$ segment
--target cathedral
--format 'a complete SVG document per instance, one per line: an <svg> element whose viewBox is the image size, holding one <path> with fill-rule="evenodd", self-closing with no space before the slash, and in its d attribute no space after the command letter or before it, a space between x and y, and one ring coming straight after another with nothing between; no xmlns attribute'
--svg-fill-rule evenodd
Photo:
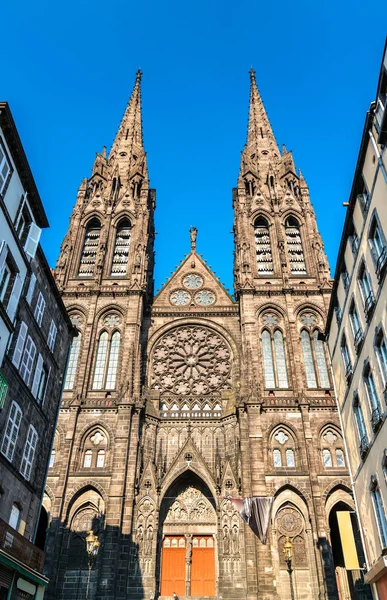
<svg viewBox="0 0 387 600"><path fill-rule="evenodd" d="M238 179L231 195L234 214L234 298L226 291L196 249L201 240L194 226L187 235L188 253L157 295L153 291L156 191L150 187L142 128L140 71L110 152L97 153L90 177L82 180L54 275L77 334L70 351L61 406L43 505L50 523L46 544L46 573L50 580L47 598L58 600L108 600L204 597L258 600L280 599L315 600L350 598L362 587L361 557L358 570L346 570L336 512L353 513L354 507L328 358L323 335L331 291L329 267L305 180L285 146L280 152L256 83L255 73L251 70L247 141L242 153ZM229 497L274 496L267 544L262 544L241 519ZM98 554L90 567L84 538L91 530L101 542ZM284 558L284 542L291 542L291 569ZM359 547L359 533L353 516L353 534Z"/></svg>

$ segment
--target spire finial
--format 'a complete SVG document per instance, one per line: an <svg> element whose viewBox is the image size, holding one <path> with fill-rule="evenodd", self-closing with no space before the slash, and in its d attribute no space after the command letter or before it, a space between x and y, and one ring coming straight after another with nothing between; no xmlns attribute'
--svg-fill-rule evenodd
<svg viewBox="0 0 387 600"><path fill-rule="evenodd" d="M136 83L141 83L142 74L143 74L141 70L142 69L138 69L136 73Z"/></svg>
<svg viewBox="0 0 387 600"><path fill-rule="evenodd" d="M250 77L251 84L252 82L256 83L256 71L255 71L252 66L249 71Z"/></svg>
<svg viewBox="0 0 387 600"><path fill-rule="evenodd" d="M192 225L189 230L190 234L191 247L191 251L196 251L196 241L198 230L196 227L192 227Z"/></svg>

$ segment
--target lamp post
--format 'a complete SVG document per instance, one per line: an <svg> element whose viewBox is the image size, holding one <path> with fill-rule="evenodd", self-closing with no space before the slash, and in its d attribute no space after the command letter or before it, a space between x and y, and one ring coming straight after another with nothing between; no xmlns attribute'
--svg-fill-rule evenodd
<svg viewBox="0 0 387 600"><path fill-rule="evenodd" d="M88 556L88 577L86 595L86 600L88 600L90 580L91 570L98 553L100 545L100 541L98 540L98 536L94 534L92 530L90 530L88 536L85 537L86 549Z"/></svg>
<svg viewBox="0 0 387 600"><path fill-rule="evenodd" d="M290 584L291 598L293 600L295 599L294 593L292 573L293 571L292 567L293 549L293 545L288 536L286 536L285 541L283 548L283 553L289 575Z"/></svg>

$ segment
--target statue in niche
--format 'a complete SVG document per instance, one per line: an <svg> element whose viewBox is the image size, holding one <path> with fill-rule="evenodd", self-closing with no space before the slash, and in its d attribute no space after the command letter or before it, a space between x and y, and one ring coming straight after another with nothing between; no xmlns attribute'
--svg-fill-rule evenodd
<svg viewBox="0 0 387 600"><path fill-rule="evenodd" d="M142 549L144 538L142 525L137 530L137 537L138 553L140 554Z"/></svg>
<svg viewBox="0 0 387 600"><path fill-rule="evenodd" d="M232 528L232 553L235 555L239 553L239 532L238 527L235 523Z"/></svg>
<svg viewBox="0 0 387 600"><path fill-rule="evenodd" d="M152 553L153 532L153 528L150 524L147 529L146 535L145 546L145 554L147 555L151 555Z"/></svg>
<svg viewBox="0 0 387 600"><path fill-rule="evenodd" d="M247 243L243 243L241 251L241 259L242 269L243 273L249 273L250 271L249 251L249 247Z"/></svg>
<svg viewBox="0 0 387 600"><path fill-rule="evenodd" d="M230 543L229 530L226 524L223 529L223 553L225 554L229 554L230 550Z"/></svg>
<svg viewBox="0 0 387 600"><path fill-rule="evenodd" d="M135 274L137 273L141 273L142 260L141 253L142 248L141 244L138 244L136 251L133 269L133 273Z"/></svg>

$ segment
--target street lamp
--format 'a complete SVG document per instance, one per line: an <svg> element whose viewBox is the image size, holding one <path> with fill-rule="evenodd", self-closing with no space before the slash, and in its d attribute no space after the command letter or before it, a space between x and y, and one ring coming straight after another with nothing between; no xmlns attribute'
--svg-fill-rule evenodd
<svg viewBox="0 0 387 600"><path fill-rule="evenodd" d="M90 530L88 535L85 539L86 545L86 549L88 556L88 577L86 595L86 600L88 600L89 589L90 581L91 569L97 556L99 549L100 545L100 541L98 540L98 536L94 534L92 530Z"/></svg>
<svg viewBox="0 0 387 600"><path fill-rule="evenodd" d="M291 596L291 599L294 600L294 592L292 574L293 569L292 568L293 549L293 545L288 536L286 536L285 541L282 552L283 552L285 562L286 562L289 575Z"/></svg>

